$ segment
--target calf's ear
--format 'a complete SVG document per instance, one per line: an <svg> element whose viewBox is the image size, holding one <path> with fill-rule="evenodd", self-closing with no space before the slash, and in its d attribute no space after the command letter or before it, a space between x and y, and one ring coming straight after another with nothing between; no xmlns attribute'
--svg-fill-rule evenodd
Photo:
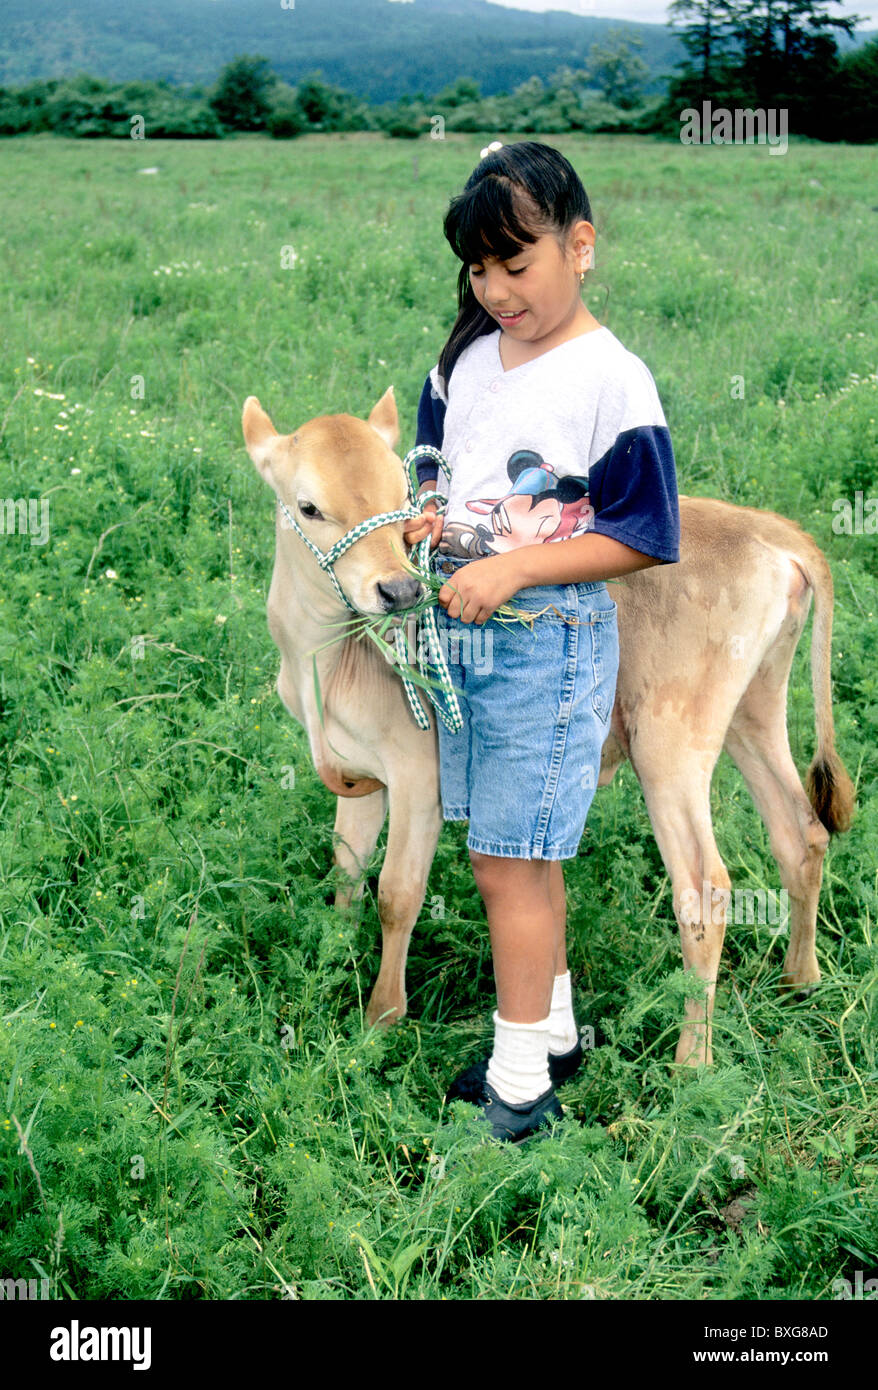
<svg viewBox="0 0 878 1390"><path fill-rule="evenodd" d="M400 438L398 415L392 384L373 408L368 418L368 422L390 448L394 449Z"/></svg>
<svg viewBox="0 0 878 1390"><path fill-rule="evenodd" d="M265 481L274 487L274 479L272 471L272 457L276 442L280 437L267 414L262 408L258 399L254 396L249 396L244 402L242 418L242 427L246 448L255 466Z"/></svg>

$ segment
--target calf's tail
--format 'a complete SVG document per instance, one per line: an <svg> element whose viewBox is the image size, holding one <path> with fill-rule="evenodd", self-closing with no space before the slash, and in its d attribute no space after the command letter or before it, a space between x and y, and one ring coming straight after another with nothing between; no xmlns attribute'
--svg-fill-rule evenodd
<svg viewBox="0 0 878 1390"><path fill-rule="evenodd" d="M831 683L831 650L833 607L833 582L828 562L816 546L796 558L814 594L814 614L811 649L811 675L817 739L817 748L807 774L806 793L820 821L831 834L846 831L852 822L855 805L854 787L835 746Z"/></svg>

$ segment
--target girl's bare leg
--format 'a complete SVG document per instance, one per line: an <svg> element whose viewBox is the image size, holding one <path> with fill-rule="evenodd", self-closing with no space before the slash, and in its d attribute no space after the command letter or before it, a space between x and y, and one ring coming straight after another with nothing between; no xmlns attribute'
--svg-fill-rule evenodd
<svg viewBox="0 0 878 1390"><path fill-rule="evenodd" d="M477 886L485 904L490 934L500 1017L511 1022L529 1023L544 1020L550 1013L554 975L566 971L564 936L566 925L562 870L558 861L514 859L469 852Z"/></svg>
<svg viewBox="0 0 878 1390"><path fill-rule="evenodd" d="M564 975L567 969L566 942L567 911L566 906L566 892L563 871L562 860L549 861L549 890L556 923L554 976Z"/></svg>

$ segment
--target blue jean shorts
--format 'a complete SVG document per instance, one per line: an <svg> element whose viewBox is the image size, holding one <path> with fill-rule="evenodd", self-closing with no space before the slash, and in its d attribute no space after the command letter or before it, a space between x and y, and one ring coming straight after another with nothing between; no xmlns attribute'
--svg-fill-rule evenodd
<svg viewBox="0 0 878 1390"><path fill-rule="evenodd" d="M457 695L464 727L452 734L438 718L442 812L445 820L469 820L467 847L487 855L526 859L564 859L576 856L598 780L602 747L609 730L619 662L617 607L603 581L526 587L507 600L520 611L536 613L550 605L555 609L536 618L530 626L491 619L479 625L450 617L440 604L435 610L441 647ZM431 568L447 581L469 560L432 553Z"/></svg>

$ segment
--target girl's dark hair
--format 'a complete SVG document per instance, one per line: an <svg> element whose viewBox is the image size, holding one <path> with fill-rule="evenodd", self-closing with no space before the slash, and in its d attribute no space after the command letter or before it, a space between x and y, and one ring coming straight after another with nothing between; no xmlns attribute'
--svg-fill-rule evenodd
<svg viewBox="0 0 878 1390"><path fill-rule="evenodd" d="M444 235L462 264L458 279L458 316L438 361L438 372L446 391L453 367L464 349L476 338L496 329L496 322L477 301L470 284L469 266L481 263L486 256L508 261L546 233L553 233L562 245L569 229L580 220L591 222L591 207L585 190L571 163L555 148L533 140L505 145L483 158L466 182L463 192L452 199L444 220Z"/></svg>

